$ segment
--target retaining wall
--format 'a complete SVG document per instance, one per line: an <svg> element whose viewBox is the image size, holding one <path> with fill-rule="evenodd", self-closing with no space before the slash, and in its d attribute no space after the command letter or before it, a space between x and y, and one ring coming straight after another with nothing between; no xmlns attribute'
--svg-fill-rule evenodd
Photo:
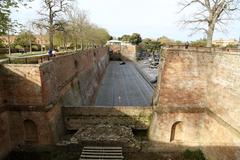
<svg viewBox="0 0 240 160"><path fill-rule="evenodd" d="M126 126L135 129L148 129L151 120L152 114L152 107L148 106L144 107L140 106L139 107L133 106L124 106L106 107L100 106L102 107L64 107L63 110L65 125L68 130L76 130L81 127L87 125L91 125L106 124L115 125Z"/></svg>
<svg viewBox="0 0 240 160"><path fill-rule="evenodd" d="M233 52L213 51L203 48L193 49L165 49L161 57L162 61L159 71L158 83L154 99L154 107L155 113L153 117L152 126L150 130L150 138L154 141L174 146L201 147L208 157L212 159L239 159L240 143L239 110L240 84L238 80L240 75L239 67L240 57L239 53ZM177 139L178 141L171 141L172 132L181 133ZM175 128L178 124L178 129Z"/></svg>

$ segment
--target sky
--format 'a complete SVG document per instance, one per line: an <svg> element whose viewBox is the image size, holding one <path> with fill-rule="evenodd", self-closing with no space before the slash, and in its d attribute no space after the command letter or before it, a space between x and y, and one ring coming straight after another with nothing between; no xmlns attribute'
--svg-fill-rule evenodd
<svg viewBox="0 0 240 160"><path fill-rule="evenodd" d="M173 39L177 40L188 41L204 38L204 34L197 34L193 36L188 36L191 32L189 29L185 28L184 29L179 26L179 22L183 16L190 16L189 12L185 10L184 15L179 15L178 11L180 10L178 3L179 0L75 0L74 5L87 12L92 23L94 23L101 27L106 28L111 35L115 37L119 37L125 34L140 33L143 38L151 38L155 39L162 36L166 36ZM41 8L41 0L35 0L34 2L30 3L31 9L28 9L20 6L19 11L13 11L12 18L18 21L23 24L28 24L32 21L38 17L37 11ZM231 38L239 39L240 33L240 21L236 21L231 23L227 27L228 31L227 33L215 32L214 39L233 39Z"/></svg>

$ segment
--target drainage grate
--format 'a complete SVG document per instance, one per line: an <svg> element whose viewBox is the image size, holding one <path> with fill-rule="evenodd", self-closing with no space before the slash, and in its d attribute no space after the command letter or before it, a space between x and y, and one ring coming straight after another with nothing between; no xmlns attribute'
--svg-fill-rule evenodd
<svg viewBox="0 0 240 160"><path fill-rule="evenodd" d="M81 155L80 160L123 160L122 147L95 147L87 146L89 147L84 147Z"/></svg>

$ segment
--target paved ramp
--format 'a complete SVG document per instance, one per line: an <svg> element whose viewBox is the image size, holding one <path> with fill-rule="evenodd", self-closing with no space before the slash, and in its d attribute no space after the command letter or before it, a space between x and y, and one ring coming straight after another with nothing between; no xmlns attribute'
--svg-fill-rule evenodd
<svg viewBox="0 0 240 160"><path fill-rule="evenodd" d="M132 62L128 62L124 65L120 65L120 62L116 61L111 61L106 70L106 72L101 83L97 96L95 105L98 106L147 106L151 105L152 98L153 94L153 90L149 84L147 82L137 70L134 63Z"/></svg>

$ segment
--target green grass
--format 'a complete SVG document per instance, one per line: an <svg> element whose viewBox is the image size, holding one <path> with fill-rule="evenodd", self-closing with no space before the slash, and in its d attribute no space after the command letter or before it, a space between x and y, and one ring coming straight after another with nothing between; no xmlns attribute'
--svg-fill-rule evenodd
<svg viewBox="0 0 240 160"><path fill-rule="evenodd" d="M4 59L8 57L4 54L0 54L0 59Z"/></svg>
<svg viewBox="0 0 240 160"><path fill-rule="evenodd" d="M42 51L44 52L40 51L36 51L38 52L31 52L33 53L28 52L23 54L21 53L13 53L9 56L18 57L22 57L31 56L38 55L47 54L47 51Z"/></svg>

